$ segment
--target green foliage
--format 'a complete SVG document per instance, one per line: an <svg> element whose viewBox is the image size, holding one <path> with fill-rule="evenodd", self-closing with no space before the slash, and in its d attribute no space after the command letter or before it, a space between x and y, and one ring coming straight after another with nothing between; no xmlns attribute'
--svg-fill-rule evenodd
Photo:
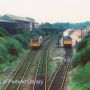
<svg viewBox="0 0 90 90"><path fill-rule="evenodd" d="M84 37L86 38L90 38L90 31L89 31L87 36Z"/></svg>
<svg viewBox="0 0 90 90"><path fill-rule="evenodd" d="M80 62L81 57L80 54L81 53L77 53L72 59L72 64L73 66L77 66Z"/></svg>
<svg viewBox="0 0 90 90"><path fill-rule="evenodd" d="M14 57L12 54L8 54L7 57L9 60L9 62L13 62L14 60L15 55Z"/></svg>
<svg viewBox="0 0 90 90"><path fill-rule="evenodd" d="M54 26L53 24L48 23L44 23L40 25L41 30L46 34L44 35L48 35L57 34L59 29L59 28Z"/></svg>
<svg viewBox="0 0 90 90"><path fill-rule="evenodd" d="M78 64L82 65L85 65L89 60L90 62L90 36L89 38L90 32L81 42L77 47L77 52L75 56L73 57L72 61L72 65L75 66L80 65Z"/></svg>
<svg viewBox="0 0 90 90"><path fill-rule="evenodd" d="M41 29L37 29L33 30L31 35L32 37L37 36L45 36L45 32Z"/></svg>
<svg viewBox="0 0 90 90"><path fill-rule="evenodd" d="M59 31L61 31L71 28L71 24L69 23L55 23L54 22L53 27L59 28Z"/></svg>
<svg viewBox="0 0 90 90"><path fill-rule="evenodd" d="M8 67L8 62L4 62L6 63L0 64L0 72L1 72L6 68Z"/></svg>
<svg viewBox="0 0 90 90"><path fill-rule="evenodd" d="M0 31L0 37L4 37L6 35L4 33Z"/></svg>
<svg viewBox="0 0 90 90"><path fill-rule="evenodd" d="M90 26L90 22L86 21L88 22L78 23L71 23L65 22L67 23L57 23L51 24L54 26L52 27L57 27L61 29L59 30L65 30L71 28L81 29L82 27L82 29L86 27Z"/></svg>
<svg viewBox="0 0 90 90"><path fill-rule="evenodd" d="M47 22L43 24L42 23L41 27L46 28L52 28L53 27L52 24L51 24Z"/></svg>
<svg viewBox="0 0 90 90"><path fill-rule="evenodd" d="M53 61L49 61L48 59L48 75L51 76L54 74L59 64L60 65L61 64L61 60L60 59L56 59Z"/></svg>
<svg viewBox="0 0 90 90"><path fill-rule="evenodd" d="M87 38L83 39L77 47L77 49L76 47L77 51L80 51L86 47L87 45L88 40L86 39Z"/></svg>
<svg viewBox="0 0 90 90"><path fill-rule="evenodd" d="M14 38L18 40L23 46L23 48L27 49L28 47L29 49L29 45L30 39L32 36L32 32L29 30L24 30L26 29L22 30L18 30L18 34L14 35Z"/></svg>
<svg viewBox="0 0 90 90"><path fill-rule="evenodd" d="M10 50L11 48L15 49L18 53L22 51L22 46L18 41L13 38L7 38L7 42L5 43L6 47Z"/></svg>
<svg viewBox="0 0 90 90"><path fill-rule="evenodd" d="M25 48L27 48L28 42L25 36L21 35L22 34L18 34L14 36L23 46Z"/></svg>
<svg viewBox="0 0 90 90"><path fill-rule="evenodd" d="M18 54L22 52L22 46L18 41L13 38L8 38L10 37L6 38L0 38L0 63L6 62L7 60L7 62L11 60L14 60L16 56L17 58L17 55L20 55Z"/></svg>
<svg viewBox="0 0 90 90"><path fill-rule="evenodd" d="M72 90L90 90L90 63L88 63L84 66L80 66L74 69L71 74L72 76Z"/></svg>
<svg viewBox="0 0 90 90"><path fill-rule="evenodd" d="M72 81L72 90L90 90L90 32L81 42L77 47L77 52L75 56L74 56L72 60L72 65L74 66L78 66L71 71L72 75L71 73L72 78L71 83Z"/></svg>
<svg viewBox="0 0 90 90"><path fill-rule="evenodd" d="M9 34L6 30L0 27L0 37L2 37L6 35L8 36Z"/></svg>
<svg viewBox="0 0 90 90"><path fill-rule="evenodd" d="M90 62L90 46L87 46L87 47L82 50L82 51L77 53L73 58L72 61L72 65L74 66L81 65L85 65L89 60Z"/></svg>
<svg viewBox="0 0 90 90"><path fill-rule="evenodd" d="M5 62L7 51L8 53L8 50L5 45L6 40L4 38L0 38L0 62L1 64L4 60Z"/></svg>

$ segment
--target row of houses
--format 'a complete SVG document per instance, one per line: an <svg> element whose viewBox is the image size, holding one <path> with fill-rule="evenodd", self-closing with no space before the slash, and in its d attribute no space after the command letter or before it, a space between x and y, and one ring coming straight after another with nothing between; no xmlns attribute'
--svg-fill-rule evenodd
<svg viewBox="0 0 90 90"><path fill-rule="evenodd" d="M7 15L0 16L0 27L1 27L8 31L9 33L14 34L15 34L17 30L23 30L23 29L32 31L33 30L36 28L39 28L39 24L37 22L36 23L34 19L27 17L23 17L17 16L6 14Z"/></svg>

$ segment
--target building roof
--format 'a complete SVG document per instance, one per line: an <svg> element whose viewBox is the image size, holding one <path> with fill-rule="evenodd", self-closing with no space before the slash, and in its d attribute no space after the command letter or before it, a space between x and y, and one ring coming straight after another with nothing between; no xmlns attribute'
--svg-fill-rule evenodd
<svg viewBox="0 0 90 90"><path fill-rule="evenodd" d="M0 14L0 20L2 16Z"/></svg>
<svg viewBox="0 0 90 90"><path fill-rule="evenodd" d="M27 17L25 18L27 19L31 22L35 22L35 20L31 18Z"/></svg>
<svg viewBox="0 0 90 90"><path fill-rule="evenodd" d="M16 16L8 14L4 14L6 15L0 16L0 21L7 22L12 22L21 21L28 22L35 23L35 20L32 18L26 17Z"/></svg>
<svg viewBox="0 0 90 90"><path fill-rule="evenodd" d="M18 21L23 21L30 22L27 18L19 16L16 16L7 14L3 16L2 15L2 19L8 19L6 20L15 21L13 20L17 21L20 20Z"/></svg>
<svg viewBox="0 0 90 90"><path fill-rule="evenodd" d="M12 23L16 23L17 22L5 20L0 19L0 22Z"/></svg>

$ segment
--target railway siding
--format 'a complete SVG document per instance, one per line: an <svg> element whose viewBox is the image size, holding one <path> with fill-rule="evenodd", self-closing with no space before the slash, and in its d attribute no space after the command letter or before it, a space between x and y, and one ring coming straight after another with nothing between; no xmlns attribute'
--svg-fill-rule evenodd
<svg viewBox="0 0 90 90"><path fill-rule="evenodd" d="M43 84L41 85L34 84L33 86L33 90L47 90L45 89L46 87L46 81L47 77L46 79L47 75L46 77L47 73L47 61L48 55L47 54L50 43L50 40L46 46L43 51L44 51L42 54L40 62L38 67L37 70L35 78L35 82L37 80L39 80L43 81Z"/></svg>
<svg viewBox="0 0 90 90"><path fill-rule="evenodd" d="M67 55L64 59L62 63L58 68L50 84L48 88L48 90L63 90L64 88L66 78L69 66L71 58L72 57L68 56L68 53Z"/></svg>
<svg viewBox="0 0 90 90"><path fill-rule="evenodd" d="M33 54L34 56L35 52L32 53L32 55L30 51L24 60L20 65L13 76L11 80L11 82L8 83L4 90L16 90L16 89L18 86L18 84L14 84L16 83L12 84L12 81L17 81L16 80L20 81L24 74L24 72L26 69L29 62L31 62L31 61L33 57ZM31 59L29 59L30 57Z"/></svg>
<svg viewBox="0 0 90 90"><path fill-rule="evenodd" d="M21 84L23 83L17 84L12 84L11 82L9 83L8 84L5 88L4 90L60 90L58 89L63 90L59 88L63 88L67 73L70 59L70 54L66 54L66 58L65 56L64 60L62 60L62 64L59 63L58 65L60 65L56 73L54 72L52 73L55 73L54 79L51 74L51 76L52 78L50 78L49 73L48 75L49 71L48 73L49 69L49 64L51 60L52 62L50 55L51 51L50 53L51 50L50 49L54 47L51 47L55 45L55 40L58 40L55 38L50 39L52 38L48 39L43 47L40 48L42 49L37 51L33 50L25 59L26 60L22 62L22 66L21 64L19 69L18 67L17 74L14 75L12 79L13 80L31 80L32 77L32 80L36 83L34 83L31 85L27 83L28 84ZM36 66L32 69L35 71L31 72L34 74L32 75L34 76L30 77L31 76L30 74L31 68L32 66ZM39 85L38 83L37 81L39 81ZM52 79L51 83L50 81ZM36 64L35 62L36 60Z"/></svg>

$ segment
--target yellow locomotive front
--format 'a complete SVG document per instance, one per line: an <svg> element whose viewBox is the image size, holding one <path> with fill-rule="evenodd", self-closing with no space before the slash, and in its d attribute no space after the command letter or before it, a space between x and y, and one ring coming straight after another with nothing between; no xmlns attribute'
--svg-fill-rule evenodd
<svg viewBox="0 0 90 90"><path fill-rule="evenodd" d="M36 49L40 48L42 44L42 40L43 41L41 36L37 37L35 37L31 39L30 44L31 48Z"/></svg>
<svg viewBox="0 0 90 90"><path fill-rule="evenodd" d="M64 36L63 39L63 45L65 49L69 49L72 48L72 38L68 35L66 36Z"/></svg>

